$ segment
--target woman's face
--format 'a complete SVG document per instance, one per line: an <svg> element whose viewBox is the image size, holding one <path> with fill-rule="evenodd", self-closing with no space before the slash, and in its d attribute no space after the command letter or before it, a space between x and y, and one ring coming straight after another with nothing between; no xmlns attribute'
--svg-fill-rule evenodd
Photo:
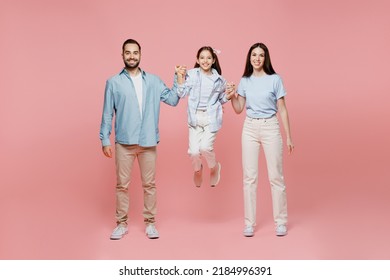
<svg viewBox="0 0 390 280"><path fill-rule="evenodd" d="M203 50L199 55L197 62L202 70L207 73L211 71L212 66L215 61L210 51L208 50Z"/></svg>
<svg viewBox="0 0 390 280"><path fill-rule="evenodd" d="M254 48L251 53L250 60L252 66L254 70L261 71L263 68L264 63L265 59L265 53L263 49L259 47L255 48Z"/></svg>

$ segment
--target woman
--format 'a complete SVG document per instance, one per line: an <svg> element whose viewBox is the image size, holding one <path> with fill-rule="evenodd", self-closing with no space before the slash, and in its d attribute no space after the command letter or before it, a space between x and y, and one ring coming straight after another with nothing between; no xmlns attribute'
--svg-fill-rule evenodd
<svg viewBox="0 0 390 280"><path fill-rule="evenodd" d="M245 70L238 87L236 96L234 85L227 89L227 98L231 100L234 111L238 114L246 107L246 117L242 132L242 153L245 217L244 236L250 237L254 235L254 228L256 224L256 204L258 173L258 157L261 146L263 148L266 159L269 179L271 188L274 218L277 236L283 236L287 234L287 208L286 189L284 181L282 156L283 144L276 114L278 112L283 123L287 140L287 147L289 154L293 151L294 147L291 137L289 121L285 98L286 94L281 77L275 72L272 66L268 49L263 43L256 43L250 47L247 56Z"/></svg>

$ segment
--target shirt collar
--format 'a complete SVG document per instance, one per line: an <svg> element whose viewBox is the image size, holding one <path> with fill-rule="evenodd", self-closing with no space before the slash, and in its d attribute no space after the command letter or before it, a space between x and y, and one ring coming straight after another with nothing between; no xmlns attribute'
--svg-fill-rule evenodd
<svg viewBox="0 0 390 280"><path fill-rule="evenodd" d="M120 74L123 74L129 76L128 72L126 71L125 67L121 70ZM146 72L140 68L139 69L143 77L146 75Z"/></svg>
<svg viewBox="0 0 390 280"><path fill-rule="evenodd" d="M211 69L213 76L214 78L215 76L215 80L220 79L221 77L221 76L217 71L217 70L213 68ZM196 70L199 75L201 74L200 70L201 71L200 67L197 67Z"/></svg>

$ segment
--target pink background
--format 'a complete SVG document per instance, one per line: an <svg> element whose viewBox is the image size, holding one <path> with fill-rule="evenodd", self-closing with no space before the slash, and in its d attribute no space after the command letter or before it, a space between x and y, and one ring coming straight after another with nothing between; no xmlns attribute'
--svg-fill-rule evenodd
<svg viewBox="0 0 390 280"><path fill-rule="evenodd" d="M1 0L0 5L0 120L0 173L0 259L390 259L389 149L390 89L388 73L390 42L389 1L315 1L307 0L285 1L242 0L233 5L225 1L144 1L104 0L95 1ZM144 235L142 216L142 196L138 168L136 164L130 193L131 201L129 235L120 241L110 241L109 236L115 225L114 214L114 161L103 156L98 138L105 80L122 69L121 46L126 38L136 38L142 45L142 68L158 75L170 86L176 64L193 65L198 47L210 45L223 51L219 56L224 76L230 81L238 82L243 71L246 53L251 44L260 41L268 45L274 67L283 78L288 92L287 101L296 150L292 156L285 156L285 174L288 190L290 225L289 235L283 239L274 236L270 194L262 153L259 185L258 228L254 238L243 238L243 210L240 136L244 114L236 116L229 103L225 108L224 125L217 138L216 151L223 168L221 183L213 190L206 185L199 189L193 188L191 167L187 153L186 100L174 108L162 105L160 124L161 135L157 172L160 240L148 240Z"/></svg>

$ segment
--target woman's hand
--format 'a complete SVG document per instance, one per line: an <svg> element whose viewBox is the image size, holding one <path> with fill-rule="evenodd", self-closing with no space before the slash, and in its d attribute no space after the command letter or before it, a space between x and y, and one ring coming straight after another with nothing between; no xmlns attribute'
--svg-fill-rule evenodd
<svg viewBox="0 0 390 280"><path fill-rule="evenodd" d="M287 144L286 142L288 151L289 155L290 154L292 153L294 149L294 145L291 139L292 138L287 138Z"/></svg>
<svg viewBox="0 0 390 280"><path fill-rule="evenodd" d="M236 91L235 84L232 82L228 83L227 82L226 93L226 97L228 100L232 100L230 99L235 98L235 93Z"/></svg>

